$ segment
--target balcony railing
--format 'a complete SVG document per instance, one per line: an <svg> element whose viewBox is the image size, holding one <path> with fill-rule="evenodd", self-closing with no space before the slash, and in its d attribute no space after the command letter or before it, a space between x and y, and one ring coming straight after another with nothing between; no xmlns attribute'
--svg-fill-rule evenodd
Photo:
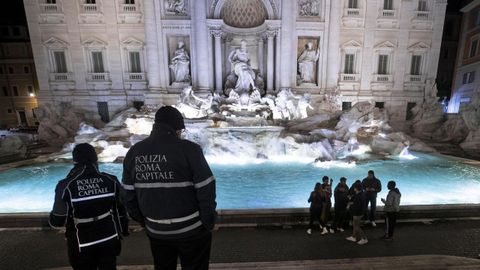
<svg viewBox="0 0 480 270"><path fill-rule="evenodd" d="M356 8L348 8L344 10L346 11L345 12L344 16L347 17L356 17L360 16L360 9Z"/></svg>
<svg viewBox="0 0 480 270"><path fill-rule="evenodd" d="M50 81L54 82L58 82L73 81L73 74L71 73L50 73Z"/></svg>
<svg viewBox="0 0 480 270"><path fill-rule="evenodd" d="M428 20L430 16L430 12L428 11L416 11L415 14L415 18L421 20Z"/></svg>
<svg viewBox="0 0 480 270"><path fill-rule="evenodd" d="M360 78L360 75L358 74L341 74L341 78L340 78L342 82L358 82Z"/></svg>
<svg viewBox="0 0 480 270"><path fill-rule="evenodd" d="M61 12L59 4L53 4L41 3L40 6L40 13L59 13Z"/></svg>
<svg viewBox="0 0 480 270"><path fill-rule="evenodd" d="M125 13L133 13L137 12L137 5L135 4L122 4L122 6L121 10Z"/></svg>
<svg viewBox="0 0 480 270"><path fill-rule="evenodd" d="M109 73L88 73L87 75L87 79L88 81L99 82L109 81Z"/></svg>
<svg viewBox="0 0 480 270"><path fill-rule="evenodd" d="M394 18L396 15L396 11L394 10L382 10L381 12L381 16L385 18Z"/></svg>
<svg viewBox="0 0 480 270"><path fill-rule="evenodd" d="M382 83L389 83L393 82L393 75L386 75L380 74L376 74L374 75L373 76L373 82Z"/></svg>
<svg viewBox="0 0 480 270"><path fill-rule="evenodd" d="M126 80L133 81L145 81L145 73L127 73L125 77L126 78L128 79Z"/></svg>
<svg viewBox="0 0 480 270"><path fill-rule="evenodd" d="M99 8L97 4L82 4L83 12L86 13L95 13L99 12Z"/></svg>
<svg viewBox="0 0 480 270"><path fill-rule="evenodd" d="M424 83L425 79L423 75L407 75L406 82L419 83Z"/></svg>

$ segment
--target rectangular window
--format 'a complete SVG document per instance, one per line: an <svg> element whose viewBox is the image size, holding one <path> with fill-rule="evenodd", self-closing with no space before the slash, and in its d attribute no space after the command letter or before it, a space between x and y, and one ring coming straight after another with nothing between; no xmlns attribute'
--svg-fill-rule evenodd
<svg viewBox="0 0 480 270"><path fill-rule="evenodd" d="M46 3L49 4L56 4L56 0L46 0Z"/></svg>
<svg viewBox="0 0 480 270"><path fill-rule="evenodd" d="M19 96L18 89L18 87L16 86L12 86L12 88L14 96Z"/></svg>
<svg viewBox="0 0 480 270"><path fill-rule="evenodd" d="M30 70L29 66L24 66L24 73L26 74L30 73Z"/></svg>
<svg viewBox="0 0 480 270"><path fill-rule="evenodd" d="M472 40L470 47L469 57L473 57L476 56L477 52L478 44L478 39L474 39L476 40Z"/></svg>
<svg viewBox="0 0 480 270"><path fill-rule="evenodd" d="M473 72L468 72L463 74L462 84L469 84L474 82L475 78L475 71L471 71Z"/></svg>
<svg viewBox="0 0 480 270"><path fill-rule="evenodd" d="M348 3L348 8L353 9L357 9L358 7L358 0L349 0Z"/></svg>
<svg viewBox="0 0 480 270"><path fill-rule="evenodd" d="M103 57L102 52L92 52L92 56L93 72L96 73L103 73L105 72L104 68Z"/></svg>
<svg viewBox="0 0 480 270"><path fill-rule="evenodd" d="M37 109L33 108L35 109L32 109L32 114L33 118L37 118L35 111Z"/></svg>
<svg viewBox="0 0 480 270"><path fill-rule="evenodd" d="M135 4L135 0L125 0L125 4L133 4L131 5Z"/></svg>
<svg viewBox="0 0 480 270"><path fill-rule="evenodd" d="M411 67L410 74L413 75L421 75L421 60L422 56L420 55L413 55L412 58L411 63Z"/></svg>
<svg viewBox="0 0 480 270"><path fill-rule="evenodd" d="M393 10L393 0L384 0L383 9L386 10Z"/></svg>
<svg viewBox="0 0 480 270"><path fill-rule="evenodd" d="M67 67L66 63L65 54L63 51L56 51L52 54L54 54L55 64L55 72L58 73L67 73Z"/></svg>
<svg viewBox="0 0 480 270"><path fill-rule="evenodd" d="M407 109L406 118L407 122L408 120L412 120L414 118L414 114L413 109L416 105L416 103L414 102L408 102L407 105Z"/></svg>
<svg viewBox="0 0 480 270"><path fill-rule="evenodd" d="M419 0L418 5L418 11L427 11L427 2L424 0Z"/></svg>
<svg viewBox="0 0 480 270"><path fill-rule="evenodd" d="M88 4L96 4L96 0L85 0L85 3Z"/></svg>
<svg viewBox="0 0 480 270"><path fill-rule="evenodd" d="M9 96L8 88L5 86L2 87L3 93L4 96Z"/></svg>
<svg viewBox="0 0 480 270"><path fill-rule="evenodd" d="M130 64L130 72L133 73L140 73L142 72L140 58L140 53L138 52L129 52Z"/></svg>
<svg viewBox="0 0 480 270"><path fill-rule="evenodd" d="M108 103L106 102L97 102L97 106L99 115L101 119L104 123L108 123L110 120L108 107Z"/></svg>
<svg viewBox="0 0 480 270"><path fill-rule="evenodd" d="M388 55L379 55L378 66L378 74L384 75L388 74Z"/></svg>
<svg viewBox="0 0 480 270"><path fill-rule="evenodd" d="M375 102L375 107L381 109L383 109L385 104L384 102Z"/></svg>
<svg viewBox="0 0 480 270"><path fill-rule="evenodd" d="M354 63L355 57L355 55L353 54L346 54L345 57L345 66L344 73L347 74L354 74L354 67L355 61Z"/></svg>
<svg viewBox="0 0 480 270"><path fill-rule="evenodd" d="M9 74L14 74L14 68L12 67L8 67Z"/></svg>
<svg viewBox="0 0 480 270"><path fill-rule="evenodd" d="M352 106L352 102L342 102L342 111L346 111L351 109Z"/></svg>
<svg viewBox="0 0 480 270"><path fill-rule="evenodd" d="M13 113L13 110L11 109L7 109L7 111L9 114Z"/></svg>
<svg viewBox="0 0 480 270"><path fill-rule="evenodd" d="M29 94L34 94L33 86L27 86Z"/></svg>

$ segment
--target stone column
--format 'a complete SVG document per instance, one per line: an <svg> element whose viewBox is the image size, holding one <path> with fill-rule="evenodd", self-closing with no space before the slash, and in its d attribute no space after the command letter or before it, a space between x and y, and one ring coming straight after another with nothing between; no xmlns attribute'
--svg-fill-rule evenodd
<svg viewBox="0 0 480 270"><path fill-rule="evenodd" d="M264 43L263 36L260 36L258 40L258 56L257 54L258 60L258 65L259 73L263 78L264 74Z"/></svg>
<svg viewBox="0 0 480 270"><path fill-rule="evenodd" d="M214 37L215 41L215 49L214 47L215 53L215 88L217 93L221 93L223 88L223 79L222 58L222 40L223 32L220 30L212 30L211 32Z"/></svg>
<svg viewBox="0 0 480 270"><path fill-rule="evenodd" d="M159 56L159 50L157 42L157 37L156 20L154 0L144 0L144 14L145 28L146 50L148 55L147 59L149 90L160 90L161 86L160 81L160 71L159 67L160 63Z"/></svg>
<svg viewBox="0 0 480 270"><path fill-rule="evenodd" d="M211 65L211 56L209 50L209 40L211 40L211 36L208 31L207 24L207 8L206 1L195 0L197 1L189 1L192 5L192 35L194 40L193 44L195 44L193 57L196 57L196 78L193 78L192 82L194 87L198 90L203 92L208 91L213 87L210 83L212 74L210 73Z"/></svg>
<svg viewBox="0 0 480 270"><path fill-rule="evenodd" d="M274 79L274 38L277 32L273 30L269 30L266 34L267 40L267 91L268 93L272 93L274 89Z"/></svg>

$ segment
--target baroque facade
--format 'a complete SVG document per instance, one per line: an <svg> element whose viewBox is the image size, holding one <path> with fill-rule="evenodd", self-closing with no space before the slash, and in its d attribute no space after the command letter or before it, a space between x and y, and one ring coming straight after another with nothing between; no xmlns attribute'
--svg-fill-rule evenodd
<svg viewBox="0 0 480 270"><path fill-rule="evenodd" d="M310 93L315 101L319 101L328 93L338 93L337 106L346 109L356 102L367 100L390 110L392 119L405 120L408 110L432 94L438 64L447 0L167 0L24 0L40 87L39 100L40 104L64 102L96 112L106 121L116 112L127 106L146 104L174 104L183 88L191 85L198 94L210 92L228 94L228 88L248 87L249 80L264 92L274 94L283 89L290 89L299 93Z"/></svg>

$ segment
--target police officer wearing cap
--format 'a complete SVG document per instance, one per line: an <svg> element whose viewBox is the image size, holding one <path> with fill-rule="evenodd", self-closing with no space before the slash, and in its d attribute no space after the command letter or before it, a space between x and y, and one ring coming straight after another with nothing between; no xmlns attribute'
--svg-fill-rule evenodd
<svg viewBox="0 0 480 270"><path fill-rule="evenodd" d="M206 161L200 146L190 141L181 139L181 132L185 127L183 117L178 110L170 106L164 106L157 111L152 131L149 137L131 147L124 160L123 185L123 199L130 217L144 226L149 237L156 270L162 269L176 269L178 257L183 269L208 269L211 242L216 213L216 202L215 179Z"/></svg>
<svg viewBox="0 0 480 270"><path fill-rule="evenodd" d="M74 270L93 269L116 269L116 257L121 253L121 237L128 235L128 220L124 206L120 202L121 185L116 177L98 170L96 151L90 144L85 143L76 145L72 153L75 166L65 178L56 185L54 205L49 217L49 223L51 227L59 229L66 227L65 235L67 240L68 254L70 263Z"/></svg>

